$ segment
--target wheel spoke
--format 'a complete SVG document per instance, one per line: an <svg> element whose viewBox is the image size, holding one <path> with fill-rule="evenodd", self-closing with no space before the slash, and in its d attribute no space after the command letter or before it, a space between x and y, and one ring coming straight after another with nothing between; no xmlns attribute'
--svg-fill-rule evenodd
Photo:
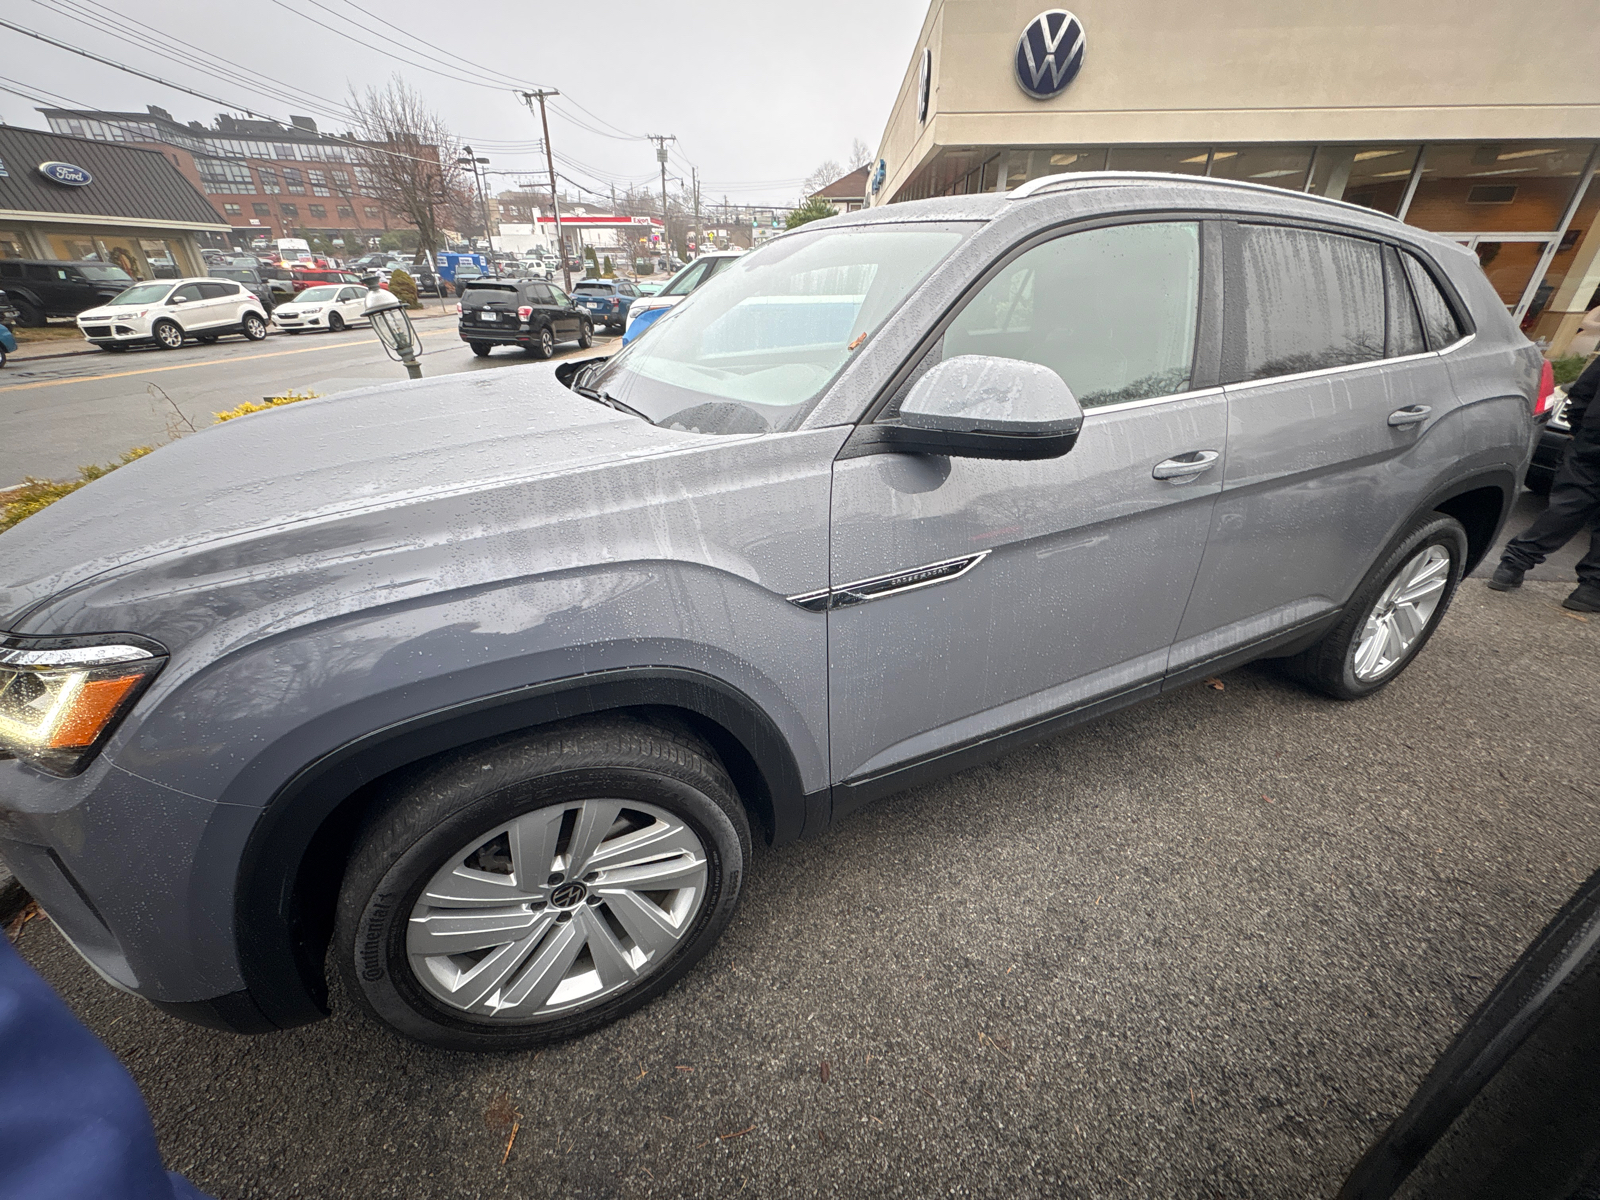
<svg viewBox="0 0 1600 1200"><path fill-rule="evenodd" d="M570 921L558 925L514 985L504 992L497 1007L500 1011L509 1008L536 1009L543 1006L560 984L584 945L585 939L576 922Z"/></svg>
<svg viewBox="0 0 1600 1200"><path fill-rule="evenodd" d="M523 816L513 822L507 832L514 877L524 890L532 892L545 887L553 870L561 824L562 809L542 809Z"/></svg>
<svg viewBox="0 0 1600 1200"><path fill-rule="evenodd" d="M544 935L545 926L541 926L527 936L504 946L458 977L452 990L454 1002L464 1008L471 1009L483 1004L501 988L523 962Z"/></svg>
<svg viewBox="0 0 1600 1200"><path fill-rule="evenodd" d="M614 893L604 893L607 905L640 948L651 957L670 948L678 939L681 930L674 926L669 916L654 903L630 891L621 891Z"/></svg>
<svg viewBox="0 0 1600 1200"><path fill-rule="evenodd" d="M590 858L587 869L611 871L671 855L697 852L700 847L699 839L683 824L659 820L653 824L635 832L608 841L601 845Z"/></svg>
<svg viewBox="0 0 1600 1200"><path fill-rule="evenodd" d="M421 898L424 903L446 908L468 908L505 907L532 898L529 890L520 887L513 876L483 871L457 864L453 869L435 876Z"/></svg>
<svg viewBox="0 0 1600 1200"><path fill-rule="evenodd" d="M1385 630L1385 623L1379 618L1369 618L1364 629L1362 638L1358 645L1353 665L1358 676L1365 677L1375 672L1381 653Z"/></svg>
<svg viewBox="0 0 1600 1200"><path fill-rule="evenodd" d="M574 922L580 924L603 988L611 988L631 980L637 973L626 952L602 917L591 907L585 906L575 914Z"/></svg>
<svg viewBox="0 0 1600 1200"><path fill-rule="evenodd" d="M688 886L703 886L707 868L703 860L689 854L681 854L673 857L626 867L605 870L594 889L607 896L614 890L668 890Z"/></svg>
<svg viewBox="0 0 1600 1200"><path fill-rule="evenodd" d="M408 928L408 948L411 953L426 956L445 956L492 948L523 938L542 922L548 923L551 918L547 910L533 911L520 906L501 910L438 911L422 917L411 917Z"/></svg>
<svg viewBox="0 0 1600 1200"><path fill-rule="evenodd" d="M578 879L589 869L590 859L614 824L623 804L615 800L587 800L580 807L565 855L565 873L569 879Z"/></svg>
<svg viewBox="0 0 1600 1200"><path fill-rule="evenodd" d="M1391 620L1397 631L1401 650L1408 649L1425 627L1426 620L1412 603L1400 603L1393 611Z"/></svg>

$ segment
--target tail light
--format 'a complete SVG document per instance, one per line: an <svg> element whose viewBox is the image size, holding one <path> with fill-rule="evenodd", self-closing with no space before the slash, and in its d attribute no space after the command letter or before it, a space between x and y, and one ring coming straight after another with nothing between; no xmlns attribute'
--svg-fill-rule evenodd
<svg viewBox="0 0 1600 1200"><path fill-rule="evenodd" d="M463 308L462 303L458 301L455 307L455 310L458 315L463 312Z"/></svg>
<svg viewBox="0 0 1600 1200"><path fill-rule="evenodd" d="M518 306L517 313L519 320L523 321L527 321L531 318L533 311L533 307L529 305Z"/></svg>
<svg viewBox="0 0 1600 1200"><path fill-rule="evenodd" d="M1544 360L1541 365L1541 371L1538 395L1533 411L1535 416L1542 415L1548 411L1554 391L1553 369L1550 361Z"/></svg>

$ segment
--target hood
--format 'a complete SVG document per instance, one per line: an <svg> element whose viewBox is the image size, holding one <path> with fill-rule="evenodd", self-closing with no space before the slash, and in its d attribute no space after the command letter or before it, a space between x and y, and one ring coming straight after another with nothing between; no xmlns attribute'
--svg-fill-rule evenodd
<svg viewBox="0 0 1600 1200"><path fill-rule="evenodd" d="M75 632L47 619L39 606L60 600L94 580L98 585L153 559L226 556L236 569L276 570L288 540L316 541L318 525L348 529L370 514L391 527L405 528L401 510L628 459L651 456L706 442L704 435L662 429L570 392L556 380L549 365L533 365L380 386L302 402L215 425L132 462L0 534L0 631Z"/></svg>

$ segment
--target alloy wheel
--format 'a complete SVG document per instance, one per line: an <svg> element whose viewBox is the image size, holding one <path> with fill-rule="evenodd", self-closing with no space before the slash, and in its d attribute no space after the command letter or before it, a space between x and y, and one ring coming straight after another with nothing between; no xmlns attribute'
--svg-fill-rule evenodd
<svg viewBox="0 0 1600 1200"><path fill-rule="evenodd" d="M181 347L184 337L182 330L176 324L169 322L161 322L156 325L154 332L157 339L163 348L170 349L176 349Z"/></svg>
<svg viewBox="0 0 1600 1200"><path fill-rule="evenodd" d="M679 817L646 802L596 798L549 806L523 815L473 840L433 875L412 909L406 932L406 951L415 977L438 1002L478 1017L515 1024L551 1019L597 1003L637 984L663 964L694 924L707 891L707 853L700 837Z"/></svg>
<svg viewBox="0 0 1600 1200"><path fill-rule="evenodd" d="M1426 630L1444 594L1452 568L1451 554L1445 546L1434 544L1423 548L1403 565L1380 595L1366 620L1353 657L1353 671L1357 680L1368 684L1396 669Z"/></svg>
<svg viewBox="0 0 1600 1200"><path fill-rule="evenodd" d="M548 358L554 353L554 340L553 335L550 329L547 327L540 331L540 341L541 357Z"/></svg>

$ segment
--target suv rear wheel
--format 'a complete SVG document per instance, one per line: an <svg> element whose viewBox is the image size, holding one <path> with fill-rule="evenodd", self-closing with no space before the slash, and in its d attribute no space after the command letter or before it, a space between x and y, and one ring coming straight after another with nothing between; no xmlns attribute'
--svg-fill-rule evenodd
<svg viewBox="0 0 1600 1200"><path fill-rule="evenodd" d="M549 359L554 355L555 342L551 328L547 324L539 330L535 339L528 347L529 352L535 357L541 359Z"/></svg>
<svg viewBox="0 0 1600 1200"><path fill-rule="evenodd" d="M1339 699L1356 699L1374 693L1392 681L1423 648L1442 619L1462 575L1469 545L1464 527L1452 517L1433 512L1417 522L1364 580L1338 624L1317 644L1284 662L1290 672L1315 688Z"/></svg>
<svg viewBox="0 0 1600 1200"><path fill-rule="evenodd" d="M750 849L748 822L732 784L711 751L693 738L620 717L499 739L440 758L396 792L364 828L341 889L334 946L345 987L369 1014L403 1034L443 1049L523 1049L587 1032L634 1010L672 986L713 945L733 914Z"/></svg>

